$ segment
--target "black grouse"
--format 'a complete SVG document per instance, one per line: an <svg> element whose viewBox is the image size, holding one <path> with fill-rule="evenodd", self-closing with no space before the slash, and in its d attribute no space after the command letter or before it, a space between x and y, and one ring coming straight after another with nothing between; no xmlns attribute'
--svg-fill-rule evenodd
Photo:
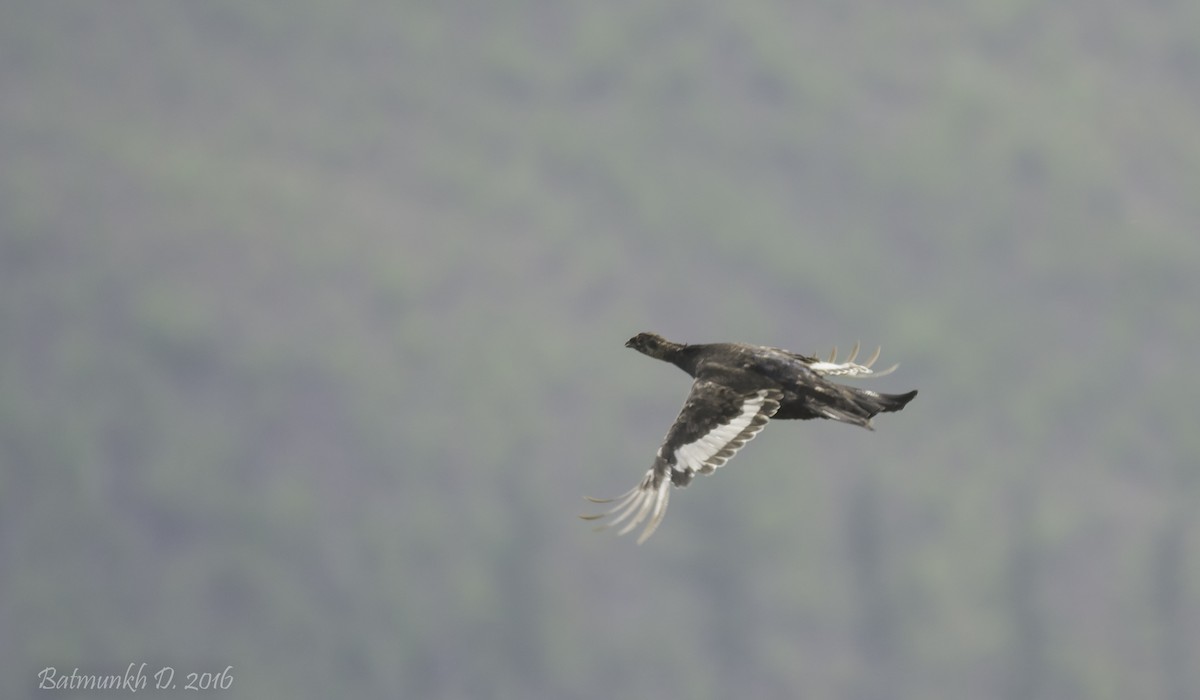
<svg viewBox="0 0 1200 700"><path fill-rule="evenodd" d="M869 368L879 358L879 349L863 364L855 364L857 344L843 363L836 362L836 348L827 361L777 348L736 343L681 345L653 333L638 333L625 345L649 356L676 365L695 379L685 404L665 438L649 471L635 488L615 499L587 499L595 503L617 503L611 510L601 514L580 516L589 521L614 516L596 530L626 522L618 534L625 534L650 517L637 542L642 543L655 531L666 513L670 486L685 487L697 473L708 474L727 462L747 442L757 435L770 419L830 419L872 429L871 418L881 412L899 411L918 393L884 394L834 383L826 377L884 376L897 366L875 373Z"/></svg>

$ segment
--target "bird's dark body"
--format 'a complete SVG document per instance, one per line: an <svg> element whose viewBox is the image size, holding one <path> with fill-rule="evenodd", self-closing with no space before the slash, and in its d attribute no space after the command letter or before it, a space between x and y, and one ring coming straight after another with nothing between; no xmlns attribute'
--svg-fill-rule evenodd
<svg viewBox="0 0 1200 700"><path fill-rule="evenodd" d="M648 355L674 364L694 378L705 378L726 387L744 392L760 389L777 389L784 393L778 410L772 418L776 420L803 420L826 418L870 428L870 418L879 413L899 410L917 394L916 390L903 394L885 394L835 383L824 378L810 368L817 358L771 347L732 343L682 345L656 339L662 343L639 336L630 341L630 346Z"/></svg>

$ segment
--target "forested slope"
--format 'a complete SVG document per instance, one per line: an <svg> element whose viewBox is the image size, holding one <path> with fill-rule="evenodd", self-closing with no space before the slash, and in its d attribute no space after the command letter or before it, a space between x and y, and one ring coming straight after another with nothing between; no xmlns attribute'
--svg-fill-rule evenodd
<svg viewBox="0 0 1200 700"><path fill-rule="evenodd" d="M234 697L573 698L1190 698L1200 694L1200 570L1198 384L1189 367L1200 341L1200 12L1193 3L821 3L753 2L271 3L38 2L0 8L0 679L19 696L38 697L38 671L122 672L131 661L185 672L232 669ZM860 340L902 367L870 387L922 392L903 413L879 417L874 434L828 423L773 424L727 467L675 494L668 519L645 546L588 531L579 496L619 494L640 478L689 387L685 375L620 347L642 329L687 341L743 340L820 353Z"/></svg>

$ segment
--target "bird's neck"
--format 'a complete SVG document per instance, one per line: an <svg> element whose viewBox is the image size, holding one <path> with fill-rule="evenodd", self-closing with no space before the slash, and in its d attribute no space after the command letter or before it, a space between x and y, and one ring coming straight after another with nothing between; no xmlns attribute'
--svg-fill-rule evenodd
<svg viewBox="0 0 1200 700"><path fill-rule="evenodd" d="M663 349L662 355L659 359L672 363L691 376L695 376L698 362L698 354L699 346L674 343L671 343Z"/></svg>

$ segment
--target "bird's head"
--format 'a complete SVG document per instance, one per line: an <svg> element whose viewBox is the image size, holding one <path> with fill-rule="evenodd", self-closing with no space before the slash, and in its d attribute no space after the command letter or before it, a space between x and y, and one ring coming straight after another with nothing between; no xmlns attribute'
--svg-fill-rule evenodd
<svg viewBox="0 0 1200 700"><path fill-rule="evenodd" d="M661 336L650 332L643 332L634 336L625 343L626 347L634 349L648 356L662 360L671 350L676 349L680 346L667 340Z"/></svg>

